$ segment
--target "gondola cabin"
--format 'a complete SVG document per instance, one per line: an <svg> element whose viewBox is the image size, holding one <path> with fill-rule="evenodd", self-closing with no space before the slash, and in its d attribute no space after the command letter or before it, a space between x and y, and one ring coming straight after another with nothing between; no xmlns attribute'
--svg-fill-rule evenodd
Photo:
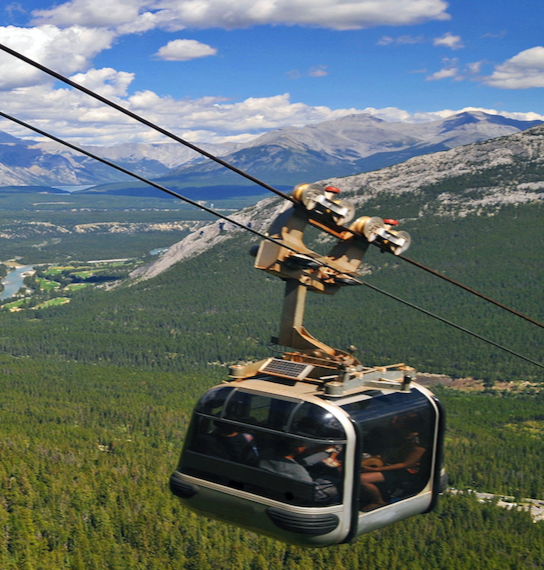
<svg viewBox="0 0 544 570"><path fill-rule="evenodd" d="M440 403L428 390L412 382L414 370L402 364L383 367L364 367L351 352L334 349L313 338L302 325L306 290L332 294L342 286L358 283L355 272L370 241L378 239L393 252L404 250L409 242L408 234L397 232L378 218L359 218L348 230L341 226L354 211L350 205L335 199L336 190L308 184L295 188L295 203L279 215L256 255L256 266L284 278L286 285L280 335L273 340L278 345L291 348L280 357L231 368L229 381L206 392L197 403L178 467L170 479L171 490L189 508L202 515L252 530L298 546L321 547L350 541L357 536L432 509L443 486L442 451L444 416ZM340 239L328 256L318 256L302 244L302 233L309 222Z"/></svg>

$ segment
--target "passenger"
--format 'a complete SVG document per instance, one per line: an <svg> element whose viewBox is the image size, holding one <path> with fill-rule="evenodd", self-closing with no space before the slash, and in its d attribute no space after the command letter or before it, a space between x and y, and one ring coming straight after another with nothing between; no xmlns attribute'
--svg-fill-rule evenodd
<svg viewBox="0 0 544 570"><path fill-rule="evenodd" d="M413 412L402 416L397 416L393 418L390 425L394 432L389 444L390 448L384 451L380 457L382 465L370 466L366 460L362 466L361 485L371 502L361 509L366 512L387 504L378 485L384 482L387 489L395 488L401 484L417 482L420 478L421 460L427 449L420 443L419 434L419 416Z"/></svg>
<svg viewBox="0 0 544 570"><path fill-rule="evenodd" d="M337 500L339 495L337 484L339 482L339 478L319 476L314 479L306 467L297 461L307 449L306 443L302 440L298 439L282 439L275 450L271 450L262 456L259 462L259 467L264 470L276 473L289 478L310 483L314 483L314 500L320 502L328 502L332 500Z"/></svg>
<svg viewBox="0 0 544 570"><path fill-rule="evenodd" d="M288 439L282 439L279 443L276 450L269 450L267 454L262 457L259 462L259 467L264 470L274 472L285 476L291 478L312 483L313 479L305 467L296 461L295 457L303 453L306 449L306 445L302 440Z"/></svg>
<svg viewBox="0 0 544 570"><path fill-rule="evenodd" d="M201 452L240 463L257 466L258 460L258 451L253 436L248 433L242 433L237 431L237 426L216 420L214 422L215 428L213 432L209 434L201 434L196 442Z"/></svg>

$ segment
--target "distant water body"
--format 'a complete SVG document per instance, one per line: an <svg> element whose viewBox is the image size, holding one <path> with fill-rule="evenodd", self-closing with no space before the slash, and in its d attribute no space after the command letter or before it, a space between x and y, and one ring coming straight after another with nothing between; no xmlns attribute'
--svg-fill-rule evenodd
<svg viewBox="0 0 544 570"><path fill-rule="evenodd" d="M0 295L0 300L4 300L8 299L17 293L20 288L24 285L24 278L23 274L34 269L32 266L23 266L25 267L20 267L12 271L1 281L4 286L4 291Z"/></svg>
<svg viewBox="0 0 544 570"><path fill-rule="evenodd" d="M66 191L71 193L74 192L84 190L90 188L91 188L96 185L77 185L75 186L53 186L53 189L54 188Z"/></svg>

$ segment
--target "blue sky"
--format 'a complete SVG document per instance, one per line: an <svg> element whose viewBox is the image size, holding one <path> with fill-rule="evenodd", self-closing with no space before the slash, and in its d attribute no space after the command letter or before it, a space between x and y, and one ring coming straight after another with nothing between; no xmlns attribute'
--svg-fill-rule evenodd
<svg viewBox="0 0 544 570"><path fill-rule="evenodd" d="M481 0L446 2L442 0L107 0L77 0L55 3L42 0L8 2L0 12L0 42L94 89L195 142L243 142L270 129L330 120L352 113L366 112L389 121L422 121L440 118L469 107L523 119L544 119L544 3L531 1ZM86 144L118 144L124 142L161 142L162 137L71 90L7 55L0 54L0 105L2 110L65 137ZM1 121L0 129L19 136L29 136L20 128Z"/></svg>

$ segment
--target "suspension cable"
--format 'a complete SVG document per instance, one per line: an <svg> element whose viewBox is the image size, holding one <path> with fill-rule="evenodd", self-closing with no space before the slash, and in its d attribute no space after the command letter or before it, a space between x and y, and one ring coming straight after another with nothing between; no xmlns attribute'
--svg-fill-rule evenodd
<svg viewBox="0 0 544 570"><path fill-rule="evenodd" d="M0 50L5 52L19 59L40 70L66 84L113 108L139 122L153 129L183 145L197 152L220 165L287 200L293 202L294 198L240 169L184 139L148 120L83 86L73 81L61 74L33 60L10 48L0 43Z"/></svg>
<svg viewBox="0 0 544 570"><path fill-rule="evenodd" d="M488 302L497 306L523 319L544 329L544 324L541 323L511 308L480 293L471 288L460 283L424 265L401 254L402 255L395 256L415 266L452 284L465 290L474 295L483 299Z"/></svg>
<svg viewBox="0 0 544 570"><path fill-rule="evenodd" d="M153 187L200 209L232 224L240 228L248 231L263 239L273 242L295 253L300 253L296 249L282 243L223 214L155 182L137 174L121 166L69 142L21 120L0 111L0 116L12 121L18 124L69 148L96 160Z"/></svg>
<svg viewBox="0 0 544 570"><path fill-rule="evenodd" d="M416 305L405 300L390 293L380 289L366 282L362 283L368 287L407 306L457 329L483 341L502 350L507 352L543 369L544 365L528 358L518 353L484 337L450 321Z"/></svg>
<svg viewBox="0 0 544 570"><path fill-rule="evenodd" d="M295 253L300 254L298 250L261 233L216 211L143 177L124 168L87 150L81 148L34 126L0 111L1 116L52 140L70 148L126 174L207 212L257 236L263 239L270 241ZM420 307L383 290L360 279L353 278L354 281L416 310L472 336L538 367L544 368L542 364L535 361L488 339ZM325 268L336 269L320 261Z"/></svg>
<svg viewBox="0 0 544 570"><path fill-rule="evenodd" d="M139 122L153 129L215 162L288 201L294 202L293 197L283 192L212 154L152 122L83 86L71 80L65 76L0 43L0 49L68 85L113 108ZM543 329L543 324L512 309L484 295L406 257L399 255L398 257L475 295ZM199 205L166 188L154 184L146 180L142 180L174 196L200 207ZM104 162L118 169L123 171L112 163ZM241 225L225 217L235 225ZM45 132L43 136L49 136ZM79 148L79 152L85 152ZM99 160L101 158L93 157ZM59 140L63 144L67 144ZM134 175L126 171L130 175Z"/></svg>

